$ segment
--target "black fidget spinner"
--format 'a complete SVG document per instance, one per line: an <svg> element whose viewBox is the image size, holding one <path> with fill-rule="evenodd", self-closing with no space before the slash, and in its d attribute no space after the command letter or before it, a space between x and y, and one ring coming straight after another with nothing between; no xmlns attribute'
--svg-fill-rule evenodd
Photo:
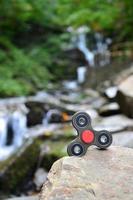
<svg viewBox="0 0 133 200"><path fill-rule="evenodd" d="M91 119L89 115L85 112L77 112L72 118L72 124L77 131L78 135L76 139L71 142L68 146L67 151L69 156L83 156L86 152L88 147L92 145L96 145L97 147L101 149L105 149L111 145L112 141L112 134L109 132L105 130L97 131L92 128L91 123Z"/></svg>

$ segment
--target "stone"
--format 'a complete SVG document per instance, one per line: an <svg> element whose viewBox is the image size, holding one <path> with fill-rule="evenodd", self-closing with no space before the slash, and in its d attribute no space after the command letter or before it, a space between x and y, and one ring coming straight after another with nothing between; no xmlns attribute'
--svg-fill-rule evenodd
<svg viewBox="0 0 133 200"><path fill-rule="evenodd" d="M118 86L117 98L117 102L119 103L121 111L128 116L132 118L133 118L133 75L131 75Z"/></svg>
<svg viewBox="0 0 133 200"><path fill-rule="evenodd" d="M104 92L105 96L109 99L111 100L115 98L117 93L117 86L111 86L113 87L108 87Z"/></svg>
<svg viewBox="0 0 133 200"><path fill-rule="evenodd" d="M118 146L122 146L130 148L133 148L133 131L125 131L115 134L113 134L113 144L111 145Z"/></svg>
<svg viewBox="0 0 133 200"><path fill-rule="evenodd" d="M27 115L27 125L30 126L34 126L38 124L42 124L43 119L45 111L46 111L45 108L44 103L40 102L29 101L27 102L26 103L27 108L28 106L29 112Z"/></svg>
<svg viewBox="0 0 133 200"><path fill-rule="evenodd" d="M22 186L22 182L27 178L27 175L28 173L33 171L34 169L35 164L38 162L38 158L40 153L40 144L38 140L33 140L35 141L30 140L25 142L22 148L16 149L16 151L11 157L4 161L0 162L0 191L2 194L6 194L8 195L11 191L15 190L15 191ZM1 193L0 195L0 200L1 198ZM27 163L27 159L28 161L28 166Z"/></svg>
<svg viewBox="0 0 133 200"><path fill-rule="evenodd" d="M40 188L45 181L46 181L47 173L43 168L41 168L37 169L37 171L35 173L34 178L34 182L37 187L37 189L41 189Z"/></svg>
<svg viewBox="0 0 133 200"><path fill-rule="evenodd" d="M109 131L113 133L116 133L121 132L127 130L133 130L133 119L131 119L121 114L120 115L116 115L107 117L102 117L98 118L93 121L92 120L93 127L97 130L99 130L104 129Z"/></svg>
<svg viewBox="0 0 133 200"><path fill-rule="evenodd" d="M131 66L123 70L119 73L117 74L114 81L115 85L118 85L122 83L123 81L124 80L128 78L132 73L133 75L133 63Z"/></svg>
<svg viewBox="0 0 133 200"><path fill-rule="evenodd" d="M8 200L39 200L39 197L37 196L30 196L28 197L20 197L5 199Z"/></svg>
<svg viewBox="0 0 133 200"><path fill-rule="evenodd" d="M100 107L99 112L100 115L103 116L109 116L117 114L120 114L120 109L118 103L114 102L108 104L106 104Z"/></svg>
<svg viewBox="0 0 133 200"><path fill-rule="evenodd" d="M112 146L107 150L99 150L93 147L89 148L85 156L81 157L65 157L55 162L50 171L48 175L46 183L43 186L42 191L40 195L40 200L132 200L133 198L132 194L133 190L133 158L132 160L133 154L133 150L129 148L121 147L116 147Z"/></svg>

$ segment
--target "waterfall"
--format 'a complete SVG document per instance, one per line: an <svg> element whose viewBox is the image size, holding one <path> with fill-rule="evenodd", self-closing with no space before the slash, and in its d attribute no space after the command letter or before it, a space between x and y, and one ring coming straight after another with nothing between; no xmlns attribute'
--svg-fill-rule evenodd
<svg viewBox="0 0 133 200"><path fill-rule="evenodd" d="M87 46L86 38L86 34L89 30L86 26L82 26L75 30L71 27L68 27L67 31L71 33L72 34L71 41L72 45L70 46L73 48L77 48L82 52L85 57L86 61L87 61L89 66L92 67L96 66L95 65L95 63L94 59L95 55L93 51L90 50Z"/></svg>
<svg viewBox="0 0 133 200"><path fill-rule="evenodd" d="M51 123L57 123L62 121L62 115L60 111L56 109L50 109L44 116L43 121L43 123L46 127L49 123L53 122Z"/></svg>
<svg viewBox="0 0 133 200"><path fill-rule="evenodd" d="M81 84L85 82L85 78L87 70L86 66L81 66L77 68L77 75L78 83Z"/></svg>
<svg viewBox="0 0 133 200"><path fill-rule="evenodd" d="M89 48L87 48L86 43L86 34L84 33L80 33L78 36L78 40L77 45L78 49L84 54L85 58L88 63L90 67L94 67L95 65L95 60L94 62L95 55L91 50L90 52Z"/></svg>
<svg viewBox="0 0 133 200"><path fill-rule="evenodd" d="M27 126L27 119L25 115L21 112L17 110L12 114L11 121L12 127L14 135L12 145L17 146L15 147L20 147L22 145L24 137L25 132L26 134Z"/></svg>
<svg viewBox="0 0 133 200"><path fill-rule="evenodd" d="M91 37L87 36L87 34L90 30L86 26L82 26L75 30L71 27L68 27L67 31L71 33L71 46L70 44L69 48L78 48L83 54L85 58L85 59L90 67L100 66L104 66L109 64L110 62L110 56L109 45L110 45L112 41L110 38L106 38L106 40L102 34L97 32L93 33L93 36L94 41L91 41ZM96 47L91 49L89 45L87 45L88 41L90 45L90 43L95 43L92 45ZM97 55L99 58L97 64L95 60L95 59ZM90 34L91 35L92 37L92 34Z"/></svg>
<svg viewBox="0 0 133 200"><path fill-rule="evenodd" d="M95 54L100 55L100 57L98 65L103 66L108 65L110 62L110 53L109 48L108 48L111 43L112 42L110 38L104 39L103 35L99 33L95 33L96 47L96 49Z"/></svg>
<svg viewBox="0 0 133 200"><path fill-rule="evenodd" d="M0 121L0 147L4 147L6 145L7 131L8 118L6 114L2 113L1 112Z"/></svg>
<svg viewBox="0 0 133 200"><path fill-rule="evenodd" d="M14 105L16 106L12 106L12 108L8 108L8 113L4 114L0 116L0 155L0 160L2 160L6 159L19 147L23 144L24 139L27 128L27 119L26 115L28 111L25 105Z"/></svg>

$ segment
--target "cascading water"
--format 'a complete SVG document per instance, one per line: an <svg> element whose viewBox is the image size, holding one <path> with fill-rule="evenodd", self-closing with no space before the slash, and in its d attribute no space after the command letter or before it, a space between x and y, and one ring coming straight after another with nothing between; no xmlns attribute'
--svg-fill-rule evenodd
<svg viewBox="0 0 133 200"><path fill-rule="evenodd" d="M88 64L90 67L94 67L95 66L95 62L94 58L95 60L95 56L94 52L90 51L89 48L88 49L86 42L87 44L86 39L86 34L84 30L85 29L79 29L78 33L79 33L78 35L77 46L80 51L84 54L85 58L88 63Z"/></svg>
<svg viewBox="0 0 133 200"><path fill-rule="evenodd" d="M82 26L75 30L71 27L68 27L67 31L70 32L71 36L71 43L68 48L71 49L77 48L83 53L84 57L88 64L89 65L87 66L81 67L82 66L77 67L77 83L81 84L85 82L85 78L87 70L88 66L94 68L92 67L104 66L108 65L110 62L110 55L109 46L111 43L112 42L110 38L106 38L106 40L101 33L96 33L88 35L87 33L90 31L88 27L84 26ZM72 82L73 81L69 82L72 83ZM89 42L89 46L88 44ZM92 45L90 44L94 44ZM91 46L91 48L89 47ZM93 46L93 49L92 47Z"/></svg>
<svg viewBox="0 0 133 200"><path fill-rule="evenodd" d="M85 26L83 26L81 27L76 30L75 30L71 27L70 27L66 30L71 33L72 37L71 36L71 41L72 45L70 46L73 48L77 48L82 52L85 57L86 61L87 61L89 66L92 67L96 66L95 65L94 57L95 57L94 53L87 47L86 37L86 33L90 30Z"/></svg>
<svg viewBox="0 0 133 200"><path fill-rule="evenodd" d="M24 113L21 112L23 111L17 110L12 114L11 121L12 127L14 135L13 140L13 145L17 147L20 147L22 145L24 137L25 132L26 134L27 126L27 119Z"/></svg>
<svg viewBox="0 0 133 200"><path fill-rule="evenodd" d="M62 121L62 116L60 111L56 109L50 109L44 116L42 123L46 126L50 124L52 122L53 123L57 123Z"/></svg>
<svg viewBox="0 0 133 200"><path fill-rule="evenodd" d="M77 68L77 80L79 84L81 84L85 82L85 78L87 70L86 66L81 66Z"/></svg>
<svg viewBox="0 0 133 200"><path fill-rule="evenodd" d="M27 129L27 119L26 115L28 111L26 107L24 105L20 105L18 106L14 106L13 109L7 112L2 114L0 117L0 125L1 123L0 130L0 160L4 160L8 158L15 150L23 144L24 137ZM10 143L9 141L10 139Z"/></svg>
<svg viewBox="0 0 133 200"><path fill-rule="evenodd" d="M105 66L109 64L110 64L110 53L109 48L108 48L111 43L112 42L110 38L104 39L103 35L99 33L95 33L94 36L95 36L96 44L96 49L95 53L96 55L100 55L100 58L98 64L100 66Z"/></svg>
<svg viewBox="0 0 133 200"><path fill-rule="evenodd" d="M7 131L8 117L6 113L1 112L0 115L0 147L4 147L6 144Z"/></svg>
<svg viewBox="0 0 133 200"><path fill-rule="evenodd" d="M106 40L101 33L94 33L93 36L94 41L92 42L92 37L90 37L86 34L90 31L86 26L82 26L75 30L71 27L70 27L66 30L71 33L71 43L73 44L69 46L72 48L78 48L83 54L85 58L85 59L90 67L100 66L104 66L109 64L110 62L110 55L109 46L111 43L112 42L110 38L106 38ZM87 42L92 43L94 43L93 46L95 46L91 49L87 43ZM95 58L98 54L100 58L99 57L98 63L96 63ZM91 33L90 35L92 35Z"/></svg>

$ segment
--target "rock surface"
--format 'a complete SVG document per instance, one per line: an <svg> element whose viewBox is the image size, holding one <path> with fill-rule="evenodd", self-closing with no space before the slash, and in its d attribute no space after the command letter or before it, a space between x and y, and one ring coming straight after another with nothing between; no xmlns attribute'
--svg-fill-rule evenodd
<svg viewBox="0 0 133 200"><path fill-rule="evenodd" d="M15 198L5 199L8 200L39 200L39 197L37 196L33 196L29 197L21 197Z"/></svg>
<svg viewBox="0 0 133 200"><path fill-rule="evenodd" d="M117 99L120 106L121 111L128 116L133 118L133 75L130 76L120 84L118 88Z"/></svg>
<svg viewBox="0 0 133 200"><path fill-rule="evenodd" d="M120 109L118 104L116 102L112 102L112 103L107 104L100 107L99 110L99 114L102 116L108 116L115 115L120 113Z"/></svg>
<svg viewBox="0 0 133 200"><path fill-rule="evenodd" d="M131 148L133 148L133 131L125 131L115 134L113 134L113 145L116 146L121 146Z"/></svg>
<svg viewBox="0 0 133 200"><path fill-rule="evenodd" d="M80 157L66 157L54 163L54 164L49 173L47 182L44 185L40 196L40 200L132 200L133 198L132 194L133 194L133 150L128 148L120 147L112 147L105 151L98 150L95 148L89 148L87 153L84 157L78 158Z"/></svg>
<svg viewBox="0 0 133 200"><path fill-rule="evenodd" d="M131 119L125 116L120 114L121 115L116 115L103 118L104 117L100 118L96 119L97 120L92 121L93 126L96 130L100 130L104 129L109 131L113 133L116 133L121 132L127 130L133 130L133 119Z"/></svg>

